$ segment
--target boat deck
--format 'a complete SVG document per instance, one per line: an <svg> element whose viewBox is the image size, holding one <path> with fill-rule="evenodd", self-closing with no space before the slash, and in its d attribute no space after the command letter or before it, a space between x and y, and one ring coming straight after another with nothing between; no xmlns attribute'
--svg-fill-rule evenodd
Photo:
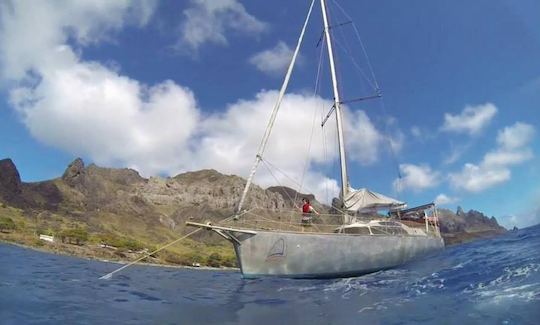
<svg viewBox="0 0 540 325"><path fill-rule="evenodd" d="M294 211L286 211L282 212L266 211L252 211L241 217L237 220L230 220L226 222L219 223L219 225L233 228L257 230L282 231L293 232L328 233L336 233L336 229L342 226L343 215L335 214L310 214L311 222L305 223L301 222L305 214ZM357 219L362 222L368 222L372 220L384 221L384 223L395 221L399 222L410 228L420 229L428 235L440 236L439 229L433 220L428 220L427 225L425 220L403 220L393 217L387 217L383 215L371 215ZM386 227L377 226L377 232L373 231L374 235L380 234L395 235L394 227L390 226Z"/></svg>

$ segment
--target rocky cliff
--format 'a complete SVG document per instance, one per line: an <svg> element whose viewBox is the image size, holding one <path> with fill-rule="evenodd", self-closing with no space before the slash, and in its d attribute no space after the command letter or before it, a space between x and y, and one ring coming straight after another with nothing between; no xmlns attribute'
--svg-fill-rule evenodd
<svg viewBox="0 0 540 325"><path fill-rule="evenodd" d="M245 180L237 176L221 174L214 170L204 170L181 174L174 177L160 177L142 178L136 170L126 169L103 168L92 164L88 166L80 159L75 159L66 169L62 177L44 182L30 183L22 182L16 167L10 159L0 160L0 202L5 206L19 209L27 222L40 231L58 233L68 227L83 227L98 240L102 237L118 237L153 244L158 244L169 241L186 232L185 222L189 220L197 222L216 221L229 217L234 213L245 185ZM245 208L258 207L269 213L277 211L287 206L281 194L263 189L254 184L246 199ZM194 238L212 245L223 244L222 239L207 232L200 232Z"/></svg>
<svg viewBox="0 0 540 325"><path fill-rule="evenodd" d="M506 229L499 225L495 217L489 218L479 211L473 210L466 212L460 207L458 207L456 213L453 212L447 209L438 209L440 224L440 229L447 245L455 244L468 241L475 239L488 237L504 233Z"/></svg>
<svg viewBox="0 0 540 325"><path fill-rule="evenodd" d="M62 199L62 195L54 184L54 180L41 182L27 183L22 182L18 171L11 159L4 159L0 161L0 201L4 202L12 206L24 209L44 209L53 210L57 208Z"/></svg>

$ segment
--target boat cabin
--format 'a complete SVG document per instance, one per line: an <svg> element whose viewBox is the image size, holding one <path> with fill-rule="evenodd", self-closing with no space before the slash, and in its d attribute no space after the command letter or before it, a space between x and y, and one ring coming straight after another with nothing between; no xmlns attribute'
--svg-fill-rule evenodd
<svg viewBox="0 0 540 325"><path fill-rule="evenodd" d="M422 229L414 228L408 226L400 222L389 220L371 220L368 222L362 222L358 221L351 224L341 226L335 229L334 233L352 234L371 235L409 235L426 236L426 233Z"/></svg>

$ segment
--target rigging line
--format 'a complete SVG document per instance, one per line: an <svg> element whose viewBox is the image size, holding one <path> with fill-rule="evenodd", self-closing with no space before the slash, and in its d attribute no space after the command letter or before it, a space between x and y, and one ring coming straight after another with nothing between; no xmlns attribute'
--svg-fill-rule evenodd
<svg viewBox="0 0 540 325"><path fill-rule="evenodd" d="M332 116L327 115L327 116L328 117L323 120L325 106L321 104L321 120L322 118L321 127L322 130L321 135L321 139L323 144L324 156L324 161L328 161L329 159L329 145L328 141L327 130L324 126L326 120L330 118ZM329 198L330 196L329 186L329 182L327 180L325 183L325 192L327 201L330 202ZM334 159L331 165L331 170L333 174L337 168L336 167L336 162ZM333 150L333 151L336 149L334 146ZM335 106L332 107L335 108Z"/></svg>
<svg viewBox="0 0 540 325"><path fill-rule="evenodd" d="M348 21L346 22L331 26L329 26L329 29L337 27L340 27L346 25L354 23L352 21ZM317 42L315 47L318 47L324 39L325 35L325 34L324 30L323 30Z"/></svg>
<svg viewBox="0 0 540 325"><path fill-rule="evenodd" d="M322 161L327 162L328 160L328 156L326 138L326 129L321 124L321 139L323 150L323 156L324 160ZM327 202L329 197L328 183L329 182L325 181L325 196ZM321 111L322 113L322 108Z"/></svg>
<svg viewBox="0 0 540 325"><path fill-rule="evenodd" d="M259 164L263 155L274 124L277 117L277 114L286 90L302 43L305 32L314 4L315 0L312 0L309 10L303 25L301 33L298 39L296 48L291 60L277 100L272 111L271 116L262 139L251 171L246 182L240 201L237 208L237 214L241 211L244 202L248 191Z"/></svg>
<svg viewBox="0 0 540 325"><path fill-rule="evenodd" d="M288 179L296 185L299 186L300 184L300 183L288 175L282 170L276 166L271 163L267 160L261 158L261 161L274 169L279 172ZM306 191L314 193L310 188L306 188Z"/></svg>
<svg viewBox="0 0 540 325"><path fill-rule="evenodd" d="M375 87L378 91L380 89L370 60L368 54L357 27L354 21L352 25L356 36L360 44L362 50L367 62L368 68L372 76ZM388 129L389 127L387 123L385 123L386 133L386 138L389 143L392 157L397 170L398 178L398 187L401 187L401 183L402 177L401 172L399 168L399 162L392 142L390 139ZM333 0L333 2L346 18L352 21L351 17L346 12L336 0ZM384 115L388 115L385 108L384 99L381 102L381 104Z"/></svg>
<svg viewBox="0 0 540 325"><path fill-rule="evenodd" d="M374 71L365 47L357 27L355 23L353 22L352 25L355 32L356 36L359 41L368 65L368 67L372 75L373 80L377 89L379 88L378 83L376 79ZM354 21L352 19L341 6L336 0L333 0L334 3L346 18L352 21Z"/></svg>
<svg viewBox="0 0 540 325"><path fill-rule="evenodd" d="M353 55L353 52L350 47L344 32L342 28L339 31L345 45L345 46L341 45L341 43L336 37L336 43L348 56L351 61L355 67L361 74L362 76L375 91L376 89L376 85L375 87L374 81L370 80L369 78L364 72L360 65L355 59L355 55ZM354 24L352 20L350 17L346 17L348 18L350 23Z"/></svg>
<svg viewBox="0 0 540 325"><path fill-rule="evenodd" d="M262 161L264 166L265 166L271 175L278 184L280 187L284 187L279 180L274 174L269 166L268 162L267 161L263 159ZM289 195L288 191L285 190L284 192L295 207L298 208L297 204L296 206L296 201Z"/></svg>
<svg viewBox="0 0 540 325"><path fill-rule="evenodd" d="M389 122L385 121L385 138L387 141L389 146L393 164L396 170L398 177L398 185L396 189L396 197L400 200L402 176L400 168L399 163L398 157L389 131L390 127L389 126ZM380 103L384 116L388 118L390 116L387 112L385 103L383 98Z"/></svg>
<svg viewBox="0 0 540 325"><path fill-rule="evenodd" d="M328 161L328 151L326 137L326 130L323 126L322 128L322 136L321 134L323 144L324 158L325 160L323 161ZM329 201L329 186L328 181L325 181L325 191L327 202Z"/></svg>
<svg viewBox="0 0 540 325"><path fill-rule="evenodd" d="M275 166L268 161L264 159L262 159L263 164L266 164L268 169L271 174L276 180L279 184L280 183L277 179L273 174L269 168L270 167L274 168L275 169L291 181L297 184L299 183L289 176L283 171L276 166ZM348 212L345 210L343 210L338 207L332 207L336 210L341 213L345 214ZM305 189L308 191L310 191L310 189ZM298 206L295 207L299 208Z"/></svg>
<svg viewBox="0 0 540 325"><path fill-rule="evenodd" d="M375 80L371 80L366 74L360 66L359 64L354 58L353 54L350 52L336 39L335 42L341 50L345 52L349 57L351 61L354 66L360 73L363 78L372 88L373 90L377 90L378 86Z"/></svg>
<svg viewBox="0 0 540 325"><path fill-rule="evenodd" d="M263 164L267 169L271 175L275 180L278 184L279 186L283 187L283 186L279 180L273 173L270 167L269 168L269 164L266 160L262 160ZM297 209L299 209L299 205L298 207L296 203L296 198L297 194L295 194L295 199L292 198L289 194L287 190L284 190L285 193L291 202L292 205ZM289 220L291 224L292 222L293 215L291 214Z"/></svg>
<svg viewBox="0 0 540 325"><path fill-rule="evenodd" d="M351 103L356 102L363 101L371 99L374 99L382 97L382 95L380 91L377 91L377 93L373 95L362 97L352 99L348 100L343 100L339 103L342 104Z"/></svg>
<svg viewBox="0 0 540 325"><path fill-rule="evenodd" d="M262 158L261 157L261 161L265 164L279 172L288 179L292 182L297 186L301 186L299 182L288 175L282 170L268 161Z"/></svg>
<svg viewBox="0 0 540 325"><path fill-rule="evenodd" d="M333 25L329 26L329 28L334 28L343 26L354 23L350 20L342 23L340 23Z"/></svg>
<svg viewBox="0 0 540 325"><path fill-rule="evenodd" d="M275 169L291 181L297 184L298 186L298 184L299 183L289 176L283 171L276 166L275 166L268 161L264 159L262 159L263 164L268 164L268 166L273 168ZM336 210L342 213L346 213L346 212L336 207L334 207ZM305 189L309 192L310 192L314 193L315 192L308 188ZM275 176L274 177L271 171L270 172L274 178ZM279 181L278 182L279 184ZM298 206L297 207L298 209Z"/></svg>
<svg viewBox="0 0 540 325"><path fill-rule="evenodd" d="M324 29L321 33L321 35L318 40L318 42L317 42L315 47L318 48L322 41L324 40L325 34Z"/></svg>
<svg viewBox="0 0 540 325"><path fill-rule="evenodd" d="M300 182L300 186L299 190L295 196L295 203L299 192L301 192L304 183L305 175L309 166L309 163L311 150L315 128L316 115L316 111L314 108L313 112L312 127L310 136L308 144L306 159L305 163ZM319 82L322 63L323 52L324 46L322 46L319 56L319 61L317 71L315 84L314 91L314 97L318 93L319 87Z"/></svg>
<svg viewBox="0 0 540 325"><path fill-rule="evenodd" d="M321 139L323 147L324 157L324 161L327 162L328 160L328 146L326 136L326 128L325 130L324 125L323 118L324 120L325 107L324 103L321 103L320 107L321 117ZM329 195L328 182L325 182L325 191L327 202L329 198ZM325 45L325 43L323 43L323 48ZM324 61L321 63L324 64Z"/></svg>

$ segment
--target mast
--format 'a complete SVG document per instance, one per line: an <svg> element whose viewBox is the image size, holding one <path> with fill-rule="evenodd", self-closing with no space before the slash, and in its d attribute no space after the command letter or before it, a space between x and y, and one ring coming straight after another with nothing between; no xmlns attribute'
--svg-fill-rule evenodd
<svg viewBox="0 0 540 325"><path fill-rule="evenodd" d="M320 0L322 13L324 22L324 29L328 52L329 57L334 97L334 104L336 115L338 138L341 172L342 198L343 202L349 190L346 160L345 148L343 131L342 112L340 107L341 103L337 82L333 51L331 38L329 21L327 15L326 0Z"/></svg>

